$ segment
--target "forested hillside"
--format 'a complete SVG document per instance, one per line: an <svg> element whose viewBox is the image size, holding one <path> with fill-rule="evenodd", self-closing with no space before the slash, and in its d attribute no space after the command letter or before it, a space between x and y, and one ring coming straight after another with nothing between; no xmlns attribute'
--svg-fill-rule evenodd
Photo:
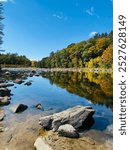
<svg viewBox="0 0 130 150"><path fill-rule="evenodd" d="M81 43L73 43L68 46L68 47L58 51L54 53L55 52L51 52L49 57L44 58L40 61L38 63L38 67L45 68L87 68L112 68L113 56L113 33L112 30L109 34L105 33L101 34L97 34L92 38L88 39L90 40L79 42Z"/></svg>
<svg viewBox="0 0 130 150"><path fill-rule="evenodd" d="M19 56L18 54L14 54L9 53L5 54L0 54L0 64L3 65L8 66L15 65L19 65L27 67L25 66L31 66L31 61L27 58L25 57L27 56L22 55L24 56Z"/></svg>

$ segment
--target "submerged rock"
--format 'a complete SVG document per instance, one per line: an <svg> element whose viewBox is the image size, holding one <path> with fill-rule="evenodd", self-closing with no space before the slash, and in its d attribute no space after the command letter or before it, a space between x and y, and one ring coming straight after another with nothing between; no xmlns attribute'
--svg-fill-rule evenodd
<svg viewBox="0 0 130 150"><path fill-rule="evenodd" d="M25 85L29 86L32 85L32 82L29 81L24 84Z"/></svg>
<svg viewBox="0 0 130 150"><path fill-rule="evenodd" d="M43 109L42 103L41 105L40 103L34 106L38 109Z"/></svg>
<svg viewBox="0 0 130 150"><path fill-rule="evenodd" d="M12 112L17 113L25 111L28 107L27 105L21 104L17 104L19 105L12 106L10 109Z"/></svg>
<svg viewBox="0 0 130 150"><path fill-rule="evenodd" d="M58 134L65 137L74 138L78 138L79 136L79 134L73 126L69 124L64 124L66 125L61 125L58 129Z"/></svg>
<svg viewBox="0 0 130 150"><path fill-rule="evenodd" d="M36 149L37 150L52 150L52 149L49 145L45 143L45 139L41 137L38 137L35 142L34 145L34 146Z"/></svg>
<svg viewBox="0 0 130 150"><path fill-rule="evenodd" d="M43 117L40 118L39 123L40 125L46 129L53 129L53 131L57 131L59 127L60 126L65 124L69 124L73 126L76 129L83 126L83 125L87 119L92 117L95 112L95 110L90 108L91 107L83 106L77 106L66 110L59 113L58 113L51 115Z"/></svg>

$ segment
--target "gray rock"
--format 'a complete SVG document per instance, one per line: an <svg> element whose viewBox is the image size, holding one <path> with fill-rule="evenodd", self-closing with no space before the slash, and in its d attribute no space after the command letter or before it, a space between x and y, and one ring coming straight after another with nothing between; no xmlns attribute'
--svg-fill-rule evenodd
<svg viewBox="0 0 130 150"><path fill-rule="evenodd" d="M3 96L5 97L0 97L0 105L6 105L10 104L10 102L11 98L7 96Z"/></svg>
<svg viewBox="0 0 130 150"><path fill-rule="evenodd" d="M23 82L23 80L21 79L17 79L13 82L17 84L22 84Z"/></svg>
<svg viewBox="0 0 130 150"><path fill-rule="evenodd" d="M12 74L8 71L7 71L3 74L8 75Z"/></svg>
<svg viewBox="0 0 130 150"><path fill-rule="evenodd" d="M45 143L45 139L41 137L38 137L35 142L34 145L34 146L36 149L37 150L52 150L52 149L49 145Z"/></svg>
<svg viewBox="0 0 130 150"><path fill-rule="evenodd" d="M35 75L36 76L40 76L37 72Z"/></svg>
<svg viewBox="0 0 130 150"><path fill-rule="evenodd" d="M29 73L28 75L29 77L33 77L34 74L33 73Z"/></svg>
<svg viewBox="0 0 130 150"><path fill-rule="evenodd" d="M34 70L32 70L32 73L35 74L37 72Z"/></svg>
<svg viewBox="0 0 130 150"><path fill-rule="evenodd" d="M53 116L51 115L47 116L43 117L45 118L40 118L39 124L46 129L52 129L52 126Z"/></svg>
<svg viewBox="0 0 130 150"><path fill-rule="evenodd" d="M58 129L58 134L65 137L74 138L79 138L79 135L75 128L71 125L69 124L64 124L66 125L61 125Z"/></svg>
<svg viewBox="0 0 130 150"><path fill-rule="evenodd" d="M33 83L29 81L24 84L28 86L29 86Z"/></svg>
<svg viewBox="0 0 130 150"><path fill-rule="evenodd" d="M12 84L0 83L0 88L4 88L12 86L14 86L14 84Z"/></svg>
<svg viewBox="0 0 130 150"><path fill-rule="evenodd" d="M15 113L19 113L24 111L29 107L27 105L21 104L17 104L19 105L12 106L10 109L11 111Z"/></svg>
<svg viewBox="0 0 130 150"><path fill-rule="evenodd" d="M87 106L77 106L66 110L59 113L54 114L49 116L41 117L39 121L39 124L46 129L47 128L53 129L53 131L57 131L59 127L60 126L65 124L69 124L73 126L76 129L83 126L84 122L89 118L92 117L95 112L95 110L94 109L90 109L90 108L89 106L89 110Z"/></svg>
<svg viewBox="0 0 130 150"><path fill-rule="evenodd" d="M10 96L10 92L12 91L6 88L0 88L0 96L2 97L6 96Z"/></svg>
<svg viewBox="0 0 130 150"><path fill-rule="evenodd" d="M8 86L7 85L6 83L0 83L0 88L4 88Z"/></svg>
<svg viewBox="0 0 130 150"><path fill-rule="evenodd" d="M0 83L4 83L6 81L4 79L0 79Z"/></svg>
<svg viewBox="0 0 130 150"><path fill-rule="evenodd" d="M42 103L41 105L40 103L35 106L37 109L43 109Z"/></svg>
<svg viewBox="0 0 130 150"><path fill-rule="evenodd" d="M14 86L14 84L10 84L12 83L8 84L7 83L7 87Z"/></svg>

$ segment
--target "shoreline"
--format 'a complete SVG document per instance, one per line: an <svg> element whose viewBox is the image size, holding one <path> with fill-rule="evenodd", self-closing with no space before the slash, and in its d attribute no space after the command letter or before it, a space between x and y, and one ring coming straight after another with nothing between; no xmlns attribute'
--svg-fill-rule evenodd
<svg viewBox="0 0 130 150"><path fill-rule="evenodd" d="M27 67L23 68L2 68L2 70L17 71L30 71L45 72L84 72L88 73L86 72L99 73L113 73L113 69L112 68L108 69L100 68L91 68L93 69L87 68L30 68L32 67L26 68Z"/></svg>
<svg viewBox="0 0 130 150"><path fill-rule="evenodd" d="M37 114L39 115L29 116L25 118L24 117L24 121L16 121L16 119L13 115L8 121L6 120L5 119L3 123L7 125L7 129L5 132L1 132L0 135L0 142L1 150L7 149L8 150L22 150L26 149L31 150L35 150L34 144L36 139L40 136L41 137L45 138L45 143L50 146L54 150L59 150L63 149L68 150L75 150L75 146L76 147L78 148L76 150L86 150L86 148L93 150L104 150L104 146L106 150L112 150L112 133L106 131L108 130L100 131L92 129L88 130L87 130L81 133L81 137L77 139L67 138L59 136L57 136L57 134L51 131L46 131L46 132L42 137L41 132L41 127L38 123L39 118L41 115L42 114ZM80 145L79 143L80 141Z"/></svg>

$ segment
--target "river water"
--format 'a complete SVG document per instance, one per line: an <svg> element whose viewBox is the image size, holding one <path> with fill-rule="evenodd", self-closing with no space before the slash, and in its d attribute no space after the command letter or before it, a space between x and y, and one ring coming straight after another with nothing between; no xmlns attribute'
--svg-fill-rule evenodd
<svg viewBox="0 0 130 150"><path fill-rule="evenodd" d="M91 106L95 109L95 113L93 117L94 121L90 129L104 130L113 123L113 114L112 110L113 104L112 81L112 75L110 74L106 74L102 73L98 74L92 73L87 73L65 72L44 72L39 76L28 77L25 81L26 82L31 80L32 84L33 85L27 86L23 84L25 83L18 85L20 84L15 84L14 86L10 87L12 95L11 98L11 104L7 106L3 106L6 110L8 118L9 118L9 115L14 115L14 117L19 117L17 116L21 114L12 114L10 110L11 105L12 106L20 103L28 105L28 109L24 112L22 113L23 117L48 112L48 113L52 113L59 112L68 108L70 108L77 105L90 106ZM44 107L44 110L39 110L35 108L35 105L39 103Z"/></svg>

